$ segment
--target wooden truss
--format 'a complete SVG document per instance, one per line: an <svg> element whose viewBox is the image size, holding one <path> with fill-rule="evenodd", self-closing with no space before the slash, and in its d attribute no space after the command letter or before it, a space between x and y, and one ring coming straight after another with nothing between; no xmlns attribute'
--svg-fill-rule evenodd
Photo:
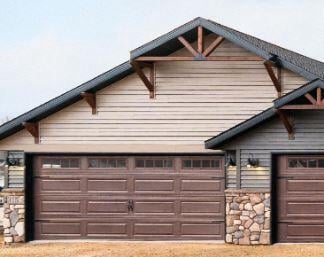
<svg viewBox="0 0 324 257"><path fill-rule="evenodd" d="M132 67L144 84L149 91L150 98L154 98L155 94L155 86L154 75L155 69L154 62L159 61L198 61L232 60L237 60L237 58L243 58L241 57L210 57L209 55L224 41L224 37L217 37L204 51L204 44L203 40L204 38L203 27L198 25L197 37L198 44L197 49L193 48L189 42L182 36L179 36L178 39L181 43L192 55L191 57L162 56L145 56L139 57L131 61ZM143 68L149 68L150 73L149 78L144 74Z"/></svg>
<svg viewBox="0 0 324 257"><path fill-rule="evenodd" d="M316 99L310 94L308 93L304 94L304 97L311 103L309 104L301 104L285 105L281 107L280 108L280 109L287 110L298 110L317 109L324 109L324 100L322 96L322 88L318 87L316 90Z"/></svg>
<svg viewBox="0 0 324 257"><path fill-rule="evenodd" d="M281 66L277 63L273 61L269 60L268 60L264 62L264 65L273 83L278 94L278 97L281 97L282 95L281 70ZM277 70L277 74L275 74L274 68L278 69Z"/></svg>

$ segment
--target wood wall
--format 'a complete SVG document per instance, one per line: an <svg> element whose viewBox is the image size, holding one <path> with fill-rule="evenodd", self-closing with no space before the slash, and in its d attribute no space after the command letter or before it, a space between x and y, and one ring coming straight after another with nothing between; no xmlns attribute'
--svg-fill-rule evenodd
<svg viewBox="0 0 324 257"><path fill-rule="evenodd" d="M190 152L209 152L204 147L204 140L216 135L247 119L271 106L277 95L273 85L261 61L226 61L204 62L164 62L156 63L155 73L156 79L156 99L150 99L146 88L135 74L129 76L98 92L97 96L98 114L92 116L90 108L84 100L78 102L46 118L40 122L40 144L35 146L33 138L26 131L22 131L0 142L0 149L8 150L12 149L39 152ZM253 56L255 55L225 40L211 55L226 56ZM300 86L306 82L303 78L284 69L282 74L285 93ZM172 55L190 55L185 48ZM210 35L205 41L206 45L214 38Z"/></svg>

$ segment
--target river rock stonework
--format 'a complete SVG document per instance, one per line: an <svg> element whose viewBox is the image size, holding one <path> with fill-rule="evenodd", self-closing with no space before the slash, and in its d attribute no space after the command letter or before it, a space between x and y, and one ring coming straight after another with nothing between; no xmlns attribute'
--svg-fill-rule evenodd
<svg viewBox="0 0 324 257"><path fill-rule="evenodd" d="M1 193L4 199L4 209L3 207L4 215L3 223L4 233L4 243L7 244L25 242L25 202L23 190L6 189Z"/></svg>
<svg viewBox="0 0 324 257"><path fill-rule="evenodd" d="M265 192L242 190L225 190L226 200L226 242L228 243L242 245L266 245L271 243L270 236L271 217L270 200L270 192Z"/></svg>

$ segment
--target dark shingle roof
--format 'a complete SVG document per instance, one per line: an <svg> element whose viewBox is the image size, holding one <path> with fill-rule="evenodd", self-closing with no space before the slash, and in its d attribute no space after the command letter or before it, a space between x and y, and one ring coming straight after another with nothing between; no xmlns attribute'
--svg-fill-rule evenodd
<svg viewBox="0 0 324 257"><path fill-rule="evenodd" d="M295 65L314 74L315 75L320 78L324 78L324 63L292 51L273 44L252 36L238 31L233 29L217 23L213 21L209 20L212 23L223 28L228 31L240 38L254 45L254 46L267 52L279 56L280 58L290 62Z"/></svg>
<svg viewBox="0 0 324 257"><path fill-rule="evenodd" d="M265 59L269 59L276 55L283 66L311 80L318 78L323 78L324 74L324 64L320 62L277 46L248 35L214 22L199 17L179 27L136 49L131 52L131 60L139 56L146 55L167 55L183 47L177 39L178 35L184 35L189 42L193 42L196 38L197 33L196 28L199 25L204 27L207 33L215 33L251 51ZM103 88L119 80L134 72L128 61L118 66L79 86L29 111L8 122L5 123L0 126L0 139L4 138L22 129L22 123L28 121L38 121L55 112L81 99L80 93L84 91L94 92Z"/></svg>

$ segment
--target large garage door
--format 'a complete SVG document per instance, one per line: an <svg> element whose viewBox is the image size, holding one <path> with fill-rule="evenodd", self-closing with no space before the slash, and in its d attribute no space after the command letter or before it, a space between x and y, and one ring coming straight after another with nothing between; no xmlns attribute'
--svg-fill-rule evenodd
<svg viewBox="0 0 324 257"><path fill-rule="evenodd" d="M277 183L278 213L278 224L277 237L280 242L324 242L324 156L281 156L278 162L279 166Z"/></svg>
<svg viewBox="0 0 324 257"><path fill-rule="evenodd" d="M34 160L34 239L71 239L84 238L107 239L148 239L152 240L175 239L224 239L224 180L223 161L221 157L138 157L86 156L38 156Z"/></svg>

